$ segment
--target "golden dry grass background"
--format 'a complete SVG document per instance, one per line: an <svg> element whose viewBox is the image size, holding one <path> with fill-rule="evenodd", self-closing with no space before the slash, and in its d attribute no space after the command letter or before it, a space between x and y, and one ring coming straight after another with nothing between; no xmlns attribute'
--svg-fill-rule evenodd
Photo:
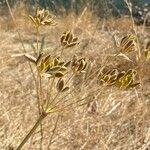
<svg viewBox="0 0 150 150"><path fill-rule="evenodd" d="M102 88L100 92L90 97L91 102L87 105L67 110L60 114L57 126L50 149L55 150L150 150L150 69L150 64L148 61L144 66L142 76L143 82L142 89L141 87L127 91L121 91L114 87ZM27 61L22 57L12 57L23 52L22 47L15 27L8 12L1 12L0 25L0 149L3 150L7 149L12 146L16 147L31 128L36 121L38 114L35 89L33 79L27 64ZM130 18L123 16L122 18L116 19L111 18L107 21L103 19L100 20L87 9L79 16L75 16L72 14L64 18L60 18L56 16L57 26L53 28L47 28L41 31L40 37L45 37L45 45L44 49L53 54L58 52L53 50L58 48L60 44L59 39L62 33L67 30L74 30L75 35L79 37L81 45L72 51L67 51L65 56L69 57L74 53L85 56L90 59L95 69L104 64L107 56L115 53L116 51L113 39L113 35L117 35L118 39L124 35L132 32L132 25ZM28 53L32 54L33 51L30 43L35 44L36 39L34 31L30 21L27 16L28 14L22 7L13 9L14 16L16 19L17 27L22 36L23 42ZM58 114L53 114L43 121L43 127L44 134L43 145L43 150L47 150L48 144L57 119ZM113 64L112 67L116 67L120 70L125 70L136 67L122 58L111 58L109 65ZM39 150L40 133L38 129L26 144L23 149L26 150ZM92 83L92 78L89 82L89 88L81 89L78 95L76 94L72 95L72 99L83 97L88 93L91 94L93 89L97 88L98 84ZM149 35L150 31L148 28L142 31L143 27L137 27L138 34L140 37L143 48L145 45L146 41L150 39ZM81 79L77 77L74 82Z"/></svg>

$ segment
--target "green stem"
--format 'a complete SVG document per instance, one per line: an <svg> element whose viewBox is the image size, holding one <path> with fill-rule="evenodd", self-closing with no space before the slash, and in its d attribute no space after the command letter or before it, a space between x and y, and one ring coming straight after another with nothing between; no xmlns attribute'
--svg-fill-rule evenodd
<svg viewBox="0 0 150 150"><path fill-rule="evenodd" d="M21 149L24 145L29 139L34 132L43 120L47 115L46 113L42 113L35 124L26 136L17 148L16 150L21 150Z"/></svg>

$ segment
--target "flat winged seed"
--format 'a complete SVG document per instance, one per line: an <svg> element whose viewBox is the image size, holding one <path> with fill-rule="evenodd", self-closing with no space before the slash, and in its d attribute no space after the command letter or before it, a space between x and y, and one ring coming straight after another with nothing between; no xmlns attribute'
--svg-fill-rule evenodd
<svg viewBox="0 0 150 150"><path fill-rule="evenodd" d="M62 64L63 66L65 62L59 62L58 65L62 66Z"/></svg>
<svg viewBox="0 0 150 150"><path fill-rule="evenodd" d="M65 92L69 90L69 87L64 87L66 88L62 89L62 92Z"/></svg>
<svg viewBox="0 0 150 150"><path fill-rule="evenodd" d="M130 69L126 72L125 76L133 73L133 71L134 70Z"/></svg>
<svg viewBox="0 0 150 150"><path fill-rule="evenodd" d="M71 43L73 39L73 34L70 34L70 36L68 40L68 43Z"/></svg>
<svg viewBox="0 0 150 150"><path fill-rule="evenodd" d="M103 80L105 81L103 82L108 82L110 78L109 74L108 76L107 74L106 76L104 76Z"/></svg>
<svg viewBox="0 0 150 150"><path fill-rule="evenodd" d="M62 66L59 71L64 72L68 71L66 70L68 69L64 66Z"/></svg>
<svg viewBox="0 0 150 150"><path fill-rule="evenodd" d="M71 61L69 61L63 65L66 67L68 67L71 63Z"/></svg>
<svg viewBox="0 0 150 150"><path fill-rule="evenodd" d="M131 85L130 84L130 88L133 88L140 84L141 83L135 83Z"/></svg>
<svg viewBox="0 0 150 150"><path fill-rule="evenodd" d="M45 67L44 63L41 63L38 67L39 72L42 73L44 72L45 68Z"/></svg>
<svg viewBox="0 0 150 150"><path fill-rule="evenodd" d="M133 44L133 41L130 41L125 45L124 50L126 52L128 52L134 50L133 48L136 46Z"/></svg>
<svg viewBox="0 0 150 150"><path fill-rule="evenodd" d="M51 55L46 55L45 58L43 56L43 61L45 62L51 59Z"/></svg>
<svg viewBox="0 0 150 150"><path fill-rule="evenodd" d="M59 71L55 73L54 76L58 78L62 78L64 75L65 74Z"/></svg>
<svg viewBox="0 0 150 150"><path fill-rule="evenodd" d="M67 33L66 34L65 41L69 41L68 40L71 34L70 31Z"/></svg>
<svg viewBox="0 0 150 150"><path fill-rule="evenodd" d="M57 89L59 92L63 90L64 86L64 80L63 79L59 79L58 83L57 84Z"/></svg>
<svg viewBox="0 0 150 150"><path fill-rule="evenodd" d="M82 71L82 70L84 66L84 60L81 60L79 65L77 71Z"/></svg>
<svg viewBox="0 0 150 150"><path fill-rule="evenodd" d="M54 61L54 66L57 66L59 63L59 59L55 58Z"/></svg>
<svg viewBox="0 0 150 150"><path fill-rule="evenodd" d="M68 43L66 42L68 41L64 41L62 44L63 47L64 45L64 48L67 48Z"/></svg>
<svg viewBox="0 0 150 150"><path fill-rule="evenodd" d="M87 66L87 63L85 63L83 68L81 69L84 70L85 70Z"/></svg>
<svg viewBox="0 0 150 150"><path fill-rule="evenodd" d="M136 40L136 36L135 36L131 34L129 36L130 41L131 40L137 41Z"/></svg>
<svg viewBox="0 0 150 150"><path fill-rule="evenodd" d="M111 73L109 74L117 76L118 74L118 70L117 69L113 69Z"/></svg>
<svg viewBox="0 0 150 150"><path fill-rule="evenodd" d="M77 42L78 41L78 37L74 38L73 38L72 42Z"/></svg>
<svg viewBox="0 0 150 150"><path fill-rule="evenodd" d="M61 67L62 66L55 66L51 68L50 68L47 73L53 73L57 71L60 71Z"/></svg>
<svg viewBox="0 0 150 150"><path fill-rule="evenodd" d="M115 75L111 75L110 80L110 82L112 82L116 80L117 76Z"/></svg>
<svg viewBox="0 0 150 150"><path fill-rule="evenodd" d="M129 52L137 50L135 49L135 45L133 44L131 45L124 50L124 52Z"/></svg>
<svg viewBox="0 0 150 150"><path fill-rule="evenodd" d="M128 38L128 36L126 36L122 38L120 44L123 45L125 44Z"/></svg>
<svg viewBox="0 0 150 150"><path fill-rule="evenodd" d="M60 40L62 44L63 44L63 43L65 39L65 35L61 36Z"/></svg>

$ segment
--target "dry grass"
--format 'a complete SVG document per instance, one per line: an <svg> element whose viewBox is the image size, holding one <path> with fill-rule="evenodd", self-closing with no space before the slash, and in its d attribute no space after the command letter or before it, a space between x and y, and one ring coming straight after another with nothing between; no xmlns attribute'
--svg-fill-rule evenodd
<svg viewBox="0 0 150 150"><path fill-rule="evenodd" d="M64 150L146 150L150 149L150 77L149 79L150 73L149 67L150 63L146 63L143 67L143 85L142 90L140 87L127 91L121 91L114 87L103 88L91 97L88 105L67 110L60 114L56 130L52 141L51 150L57 150L63 149ZM25 59L21 57L11 57L15 54L22 53L22 48L15 29L8 15L1 17L0 42L0 105L0 150L6 149L13 144L15 148L37 120L37 106L35 89L33 79ZM72 51L66 53L66 57L71 56L74 52L87 57L91 60L95 69L104 64L106 56L114 54L116 50L114 45L113 36L115 34L119 37L132 31L132 27L125 18L115 21L110 20L106 22L103 20L97 21L97 19L86 10L79 18L72 15L65 18L61 18L57 20L58 24L56 28L43 30L41 36L46 36L45 43L45 49L55 54L56 52L52 50L59 47L59 36L67 29L74 30L75 34L81 39L80 47ZM17 22L27 52L33 53L30 43L35 44L35 35L27 18L26 23L24 17L18 17ZM57 113L48 117L43 123L44 138L43 143L43 150L47 150L48 144L57 119ZM113 59L112 57L108 65L111 64L121 70L125 70L136 67L122 58ZM27 144L22 148L25 150L34 150L39 149L40 132L37 130ZM89 84L90 89L81 89L79 96L78 94L72 95L72 99L75 99L79 97L84 97L87 93L91 94L93 89L97 88L98 84L93 83L90 79ZM147 35L148 31L144 31L145 38L142 34L140 28L137 29L143 44L146 38L149 39Z"/></svg>

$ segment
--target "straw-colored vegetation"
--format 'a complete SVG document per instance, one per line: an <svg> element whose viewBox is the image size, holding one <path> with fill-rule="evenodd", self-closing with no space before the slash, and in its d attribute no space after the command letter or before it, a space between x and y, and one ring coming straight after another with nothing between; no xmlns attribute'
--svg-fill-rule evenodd
<svg viewBox="0 0 150 150"><path fill-rule="evenodd" d="M0 150L18 150L22 149L27 150L61 150L146 150L150 149L150 65L150 32L149 27L139 26L135 26L132 16L132 10L126 1L131 16L127 17L123 16L115 21L113 18L105 19L100 19L90 11L87 6L79 15L70 14L64 17L54 16L47 10L37 8L33 14L29 14L22 6L13 9L9 8L5 13L1 11L0 26L0 110Z"/></svg>

